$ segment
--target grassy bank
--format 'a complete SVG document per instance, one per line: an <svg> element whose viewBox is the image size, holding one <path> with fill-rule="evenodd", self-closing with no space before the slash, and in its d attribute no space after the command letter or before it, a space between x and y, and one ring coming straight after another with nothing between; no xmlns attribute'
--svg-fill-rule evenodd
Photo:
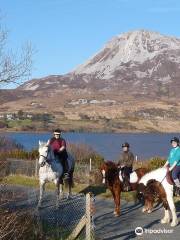
<svg viewBox="0 0 180 240"><path fill-rule="evenodd" d="M75 181L73 189L74 194L75 193L85 193L92 192L97 196L99 196L103 198L112 198L112 195L110 191L103 185L91 185L80 183L76 183ZM3 178L1 182L2 184L15 185L19 185L29 187L39 188L39 183L38 178L33 177L29 177L22 175L10 175L8 176ZM121 198L127 201L135 201L135 192L129 192L127 193L122 193L122 197ZM52 183L47 183L46 185L46 189L49 190L55 190L55 185Z"/></svg>

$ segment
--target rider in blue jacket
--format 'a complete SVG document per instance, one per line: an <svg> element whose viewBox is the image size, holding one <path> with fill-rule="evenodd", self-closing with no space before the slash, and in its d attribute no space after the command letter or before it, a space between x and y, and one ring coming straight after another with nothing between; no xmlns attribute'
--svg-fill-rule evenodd
<svg viewBox="0 0 180 240"><path fill-rule="evenodd" d="M179 138L175 137L171 139L172 150L171 148L169 155L169 156L166 163L165 162L165 166L169 166L169 171L172 171L172 177L176 186L176 187L180 188L180 183L179 179L180 175L180 145L179 147L180 142Z"/></svg>

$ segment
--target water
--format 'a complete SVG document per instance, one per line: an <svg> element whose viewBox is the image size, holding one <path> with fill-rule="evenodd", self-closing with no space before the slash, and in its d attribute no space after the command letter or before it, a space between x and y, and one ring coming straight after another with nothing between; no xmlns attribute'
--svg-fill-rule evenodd
<svg viewBox="0 0 180 240"><path fill-rule="evenodd" d="M91 146L107 160L112 160L117 159L121 151L121 146L123 142L127 141L130 143L132 152L137 155L139 160L148 159L152 157L157 156L165 157L168 155L170 148L170 139L174 136L180 137L180 133L163 134L157 133L131 133L133 134L127 133L74 133L68 132L70 133L63 133L63 137L65 138L67 142L74 143L80 143L87 144ZM38 147L38 140L47 141L51 137L51 133L6 133L3 135L6 135L16 140L16 141L24 146L26 150L30 150Z"/></svg>

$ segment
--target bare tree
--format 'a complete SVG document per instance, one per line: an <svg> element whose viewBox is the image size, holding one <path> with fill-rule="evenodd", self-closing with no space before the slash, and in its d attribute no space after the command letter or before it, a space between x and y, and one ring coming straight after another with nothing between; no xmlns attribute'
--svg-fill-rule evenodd
<svg viewBox="0 0 180 240"><path fill-rule="evenodd" d="M16 53L16 54L11 51L7 49L6 44L7 46L8 33L7 31L3 29L1 22L0 24L0 87L11 83L20 84L30 76L32 68L32 59L33 51L32 44L28 43L22 47L20 53Z"/></svg>

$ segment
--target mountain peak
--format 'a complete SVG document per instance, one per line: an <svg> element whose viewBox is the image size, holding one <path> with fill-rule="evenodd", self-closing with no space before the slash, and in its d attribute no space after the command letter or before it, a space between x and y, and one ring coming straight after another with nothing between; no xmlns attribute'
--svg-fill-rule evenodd
<svg viewBox="0 0 180 240"><path fill-rule="evenodd" d="M143 30L136 30L118 35L109 41L100 52L83 64L78 67L74 72L76 74L100 74L102 79L108 79L113 76L113 72L121 68L125 64L129 62L134 63L142 63L148 60L151 60L158 55L162 55L170 51L180 50L180 39L167 36L161 34L157 32L150 31L142 29Z"/></svg>

